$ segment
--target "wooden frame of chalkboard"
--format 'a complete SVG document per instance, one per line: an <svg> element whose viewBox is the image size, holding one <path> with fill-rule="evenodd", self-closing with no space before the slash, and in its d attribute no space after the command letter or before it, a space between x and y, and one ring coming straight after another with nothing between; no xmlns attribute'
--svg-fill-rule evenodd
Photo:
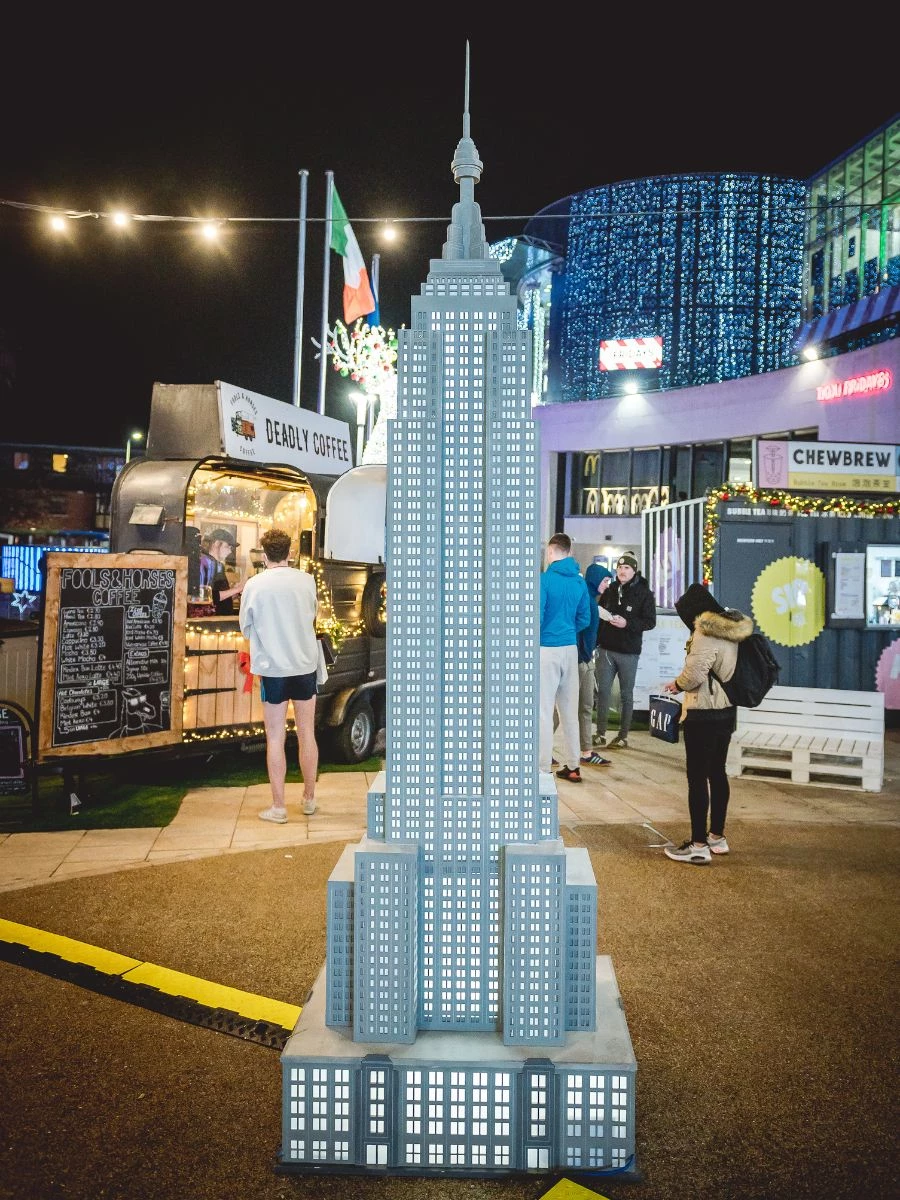
<svg viewBox="0 0 900 1200"><path fill-rule="evenodd" d="M187 558L146 553L96 554L53 552L45 556L45 590L37 740L38 761L59 757L129 753L182 742L187 574Z"/></svg>

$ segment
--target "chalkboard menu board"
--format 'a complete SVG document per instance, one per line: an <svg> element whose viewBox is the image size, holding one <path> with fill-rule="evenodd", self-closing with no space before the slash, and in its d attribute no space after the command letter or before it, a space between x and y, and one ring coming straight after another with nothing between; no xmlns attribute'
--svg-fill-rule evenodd
<svg viewBox="0 0 900 1200"><path fill-rule="evenodd" d="M187 558L141 553L100 555L57 552L47 554L38 738L38 759L68 754L113 754L181 742L187 573Z"/></svg>

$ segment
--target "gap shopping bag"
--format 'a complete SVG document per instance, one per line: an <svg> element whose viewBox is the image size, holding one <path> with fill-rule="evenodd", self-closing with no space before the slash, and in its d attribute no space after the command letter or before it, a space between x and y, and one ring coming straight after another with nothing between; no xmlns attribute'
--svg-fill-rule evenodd
<svg viewBox="0 0 900 1200"><path fill-rule="evenodd" d="M651 694L649 698L649 723L651 737L673 744L677 744L679 740L679 724L682 708L681 702L668 694Z"/></svg>

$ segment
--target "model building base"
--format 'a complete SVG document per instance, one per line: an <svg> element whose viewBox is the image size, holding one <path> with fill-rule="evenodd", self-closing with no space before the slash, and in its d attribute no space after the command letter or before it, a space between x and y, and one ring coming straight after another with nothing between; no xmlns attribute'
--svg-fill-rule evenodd
<svg viewBox="0 0 900 1200"><path fill-rule="evenodd" d="M324 967L282 1053L283 1115L278 1171L309 1174L441 1175L477 1177L605 1170L623 1176L635 1174L635 1058L610 957L596 958L597 1030L568 1033L565 1045L556 1047L504 1046L498 1034L443 1031L421 1031L412 1045L353 1043L350 1030L325 1026L325 971Z"/></svg>

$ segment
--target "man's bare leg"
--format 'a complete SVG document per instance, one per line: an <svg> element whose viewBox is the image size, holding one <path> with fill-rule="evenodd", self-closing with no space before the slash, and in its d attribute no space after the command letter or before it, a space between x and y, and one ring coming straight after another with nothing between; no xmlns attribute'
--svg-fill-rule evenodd
<svg viewBox="0 0 900 1200"><path fill-rule="evenodd" d="M287 701L278 704L262 703L266 736L266 761L274 808L278 810L285 810L285 796L286 762L285 748Z"/></svg>
<svg viewBox="0 0 900 1200"><path fill-rule="evenodd" d="M307 700L292 700L297 735L299 764L304 784L304 813L311 815L315 808L315 794L319 757L319 753L315 735L315 721L316 695Z"/></svg>

